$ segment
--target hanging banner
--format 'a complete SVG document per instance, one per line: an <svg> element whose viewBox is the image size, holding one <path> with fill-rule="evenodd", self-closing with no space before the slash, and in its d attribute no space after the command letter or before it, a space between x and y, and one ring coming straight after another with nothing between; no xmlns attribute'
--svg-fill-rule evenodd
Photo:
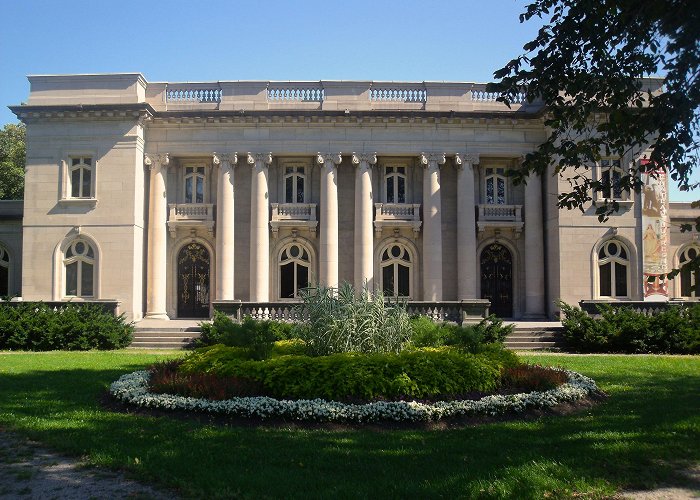
<svg viewBox="0 0 700 500"><path fill-rule="evenodd" d="M670 228L668 189L668 182L666 170L662 165L655 170L640 175L643 183L642 204L643 278L643 295L645 301L668 301L668 287L667 280L661 277L668 273L669 234ZM641 165L648 165L650 160L640 160Z"/></svg>

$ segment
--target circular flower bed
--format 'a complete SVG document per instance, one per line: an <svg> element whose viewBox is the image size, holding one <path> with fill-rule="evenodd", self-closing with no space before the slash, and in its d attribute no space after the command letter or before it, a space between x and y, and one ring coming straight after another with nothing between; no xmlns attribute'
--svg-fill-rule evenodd
<svg viewBox="0 0 700 500"><path fill-rule="evenodd" d="M306 400L281 400L269 397L240 397L218 401L166 394L157 394L149 392L150 371L138 371L122 376L110 386L110 394L119 401L146 408L179 410L264 419L269 418L286 418L303 421L328 422L350 422L361 423L385 421L407 422L434 421L457 416L493 416L533 409L549 409L563 403L572 403L600 392L593 380L573 371L561 370L568 375L568 382L552 390L508 395L492 395L476 400L440 401L428 404L411 401L383 401L364 404L348 404L320 399Z"/></svg>

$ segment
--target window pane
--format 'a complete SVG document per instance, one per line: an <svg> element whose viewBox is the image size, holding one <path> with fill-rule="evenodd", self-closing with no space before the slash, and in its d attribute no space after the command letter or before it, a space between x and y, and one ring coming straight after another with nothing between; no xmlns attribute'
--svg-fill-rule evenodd
<svg viewBox="0 0 700 500"><path fill-rule="evenodd" d="M394 190L394 176L390 176L388 177L387 178L387 187L386 185L387 193L387 203L395 203Z"/></svg>
<svg viewBox="0 0 700 500"><path fill-rule="evenodd" d="M73 296L77 295L77 269L78 263L74 261L73 263L66 265L66 287L65 294L68 296Z"/></svg>
<svg viewBox="0 0 700 500"><path fill-rule="evenodd" d="M187 177L185 181L185 202L188 203L192 203L193 197L193 188L192 184L193 180L192 177Z"/></svg>
<svg viewBox="0 0 700 500"><path fill-rule="evenodd" d="M616 295L617 297L627 296L627 267L619 263L615 263L615 275Z"/></svg>
<svg viewBox="0 0 700 500"><path fill-rule="evenodd" d="M602 196L605 198L610 198L611 191L610 186L610 171L608 170L604 172L603 173L601 177L601 183L606 187L603 187L602 192Z"/></svg>
<svg viewBox="0 0 700 500"><path fill-rule="evenodd" d="M308 267L300 265L297 265L297 294L300 289L306 288L309 286L308 275Z"/></svg>
<svg viewBox="0 0 700 500"><path fill-rule="evenodd" d="M297 178L297 195L296 202L299 203L303 203L304 201L304 178L300 176L298 177Z"/></svg>
<svg viewBox="0 0 700 500"><path fill-rule="evenodd" d="M204 179L201 177L197 177L196 180L196 203L202 203L204 202L203 195L203 189Z"/></svg>
<svg viewBox="0 0 700 500"><path fill-rule="evenodd" d="M613 189L614 197L617 198L621 198L622 196L622 188L620 183L621 181L621 175L620 171L615 170L617 171L613 171Z"/></svg>
<svg viewBox="0 0 700 500"><path fill-rule="evenodd" d="M612 296L611 281L611 263L606 263L606 264L599 266L599 270L600 296Z"/></svg>
<svg viewBox="0 0 700 500"><path fill-rule="evenodd" d="M91 158L87 157L85 158L83 158L83 163L86 165L90 166L91 164Z"/></svg>
<svg viewBox="0 0 700 500"><path fill-rule="evenodd" d="M394 286L393 265L389 265L382 268L382 283L383 291L384 295L389 296L394 296Z"/></svg>
<svg viewBox="0 0 700 500"><path fill-rule="evenodd" d="M685 266L681 268L680 276L681 280L681 296L686 297L691 297L691 285L692 287L691 278L691 272L689 266Z"/></svg>
<svg viewBox="0 0 700 500"><path fill-rule="evenodd" d="M505 204L505 180L501 178L498 178L497 181L498 190L497 197L497 203L500 204Z"/></svg>
<svg viewBox="0 0 700 500"><path fill-rule="evenodd" d="M409 273L410 271L408 266L399 265L397 266L398 270L398 294L401 296L408 297L410 293L409 282Z"/></svg>
<svg viewBox="0 0 700 500"><path fill-rule="evenodd" d="M620 258L627 260L627 253L624 247L620 246L619 254Z"/></svg>
<svg viewBox="0 0 700 500"><path fill-rule="evenodd" d="M88 245L88 249L86 255L90 258L94 258L94 252L91 246Z"/></svg>
<svg viewBox="0 0 700 500"><path fill-rule="evenodd" d="M292 203L294 202L293 193L294 192L293 185L293 176L290 176L285 179L285 203Z"/></svg>
<svg viewBox="0 0 700 500"><path fill-rule="evenodd" d="M82 261L81 286L81 296L88 297L93 296L93 265Z"/></svg>
<svg viewBox="0 0 700 500"><path fill-rule="evenodd" d="M294 298L294 262L289 263L281 266L280 269L280 294L281 298Z"/></svg>
<svg viewBox="0 0 700 500"><path fill-rule="evenodd" d="M405 191L405 178L399 176L397 180L398 184L398 203L404 203L406 202Z"/></svg>
<svg viewBox="0 0 700 500"><path fill-rule="evenodd" d="M493 204L494 202L494 181L493 177L486 179L486 203L489 204Z"/></svg>
<svg viewBox="0 0 700 500"><path fill-rule="evenodd" d="M71 164L72 166L76 166L76 165L80 164L80 158L72 158L71 160Z"/></svg>
<svg viewBox="0 0 700 500"><path fill-rule="evenodd" d="M7 296L9 293L9 271L8 267L0 266L0 296Z"/></svg>
<svg viewBox="0 0 700 500"><path fill-rule="evenodd" d="M75 198L80 197L80 177L81 169L77 168L71 172L71 197Z"/></svg>

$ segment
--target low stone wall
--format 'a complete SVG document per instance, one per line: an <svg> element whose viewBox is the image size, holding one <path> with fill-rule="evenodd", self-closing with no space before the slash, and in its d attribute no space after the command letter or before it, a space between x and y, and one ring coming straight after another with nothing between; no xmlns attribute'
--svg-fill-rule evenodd
<svg viewBox="0 0 700 500"><path fill-rule="evenodd" d="M94 301L84 300L72 302L70 301L23 301L19 300L5 301L0 300L0 305L4 307L16 307L20 305L35 304L44 304L56 310L64 308L70 304L78 306L86 304L95 305L99 307L106 313L116 316L120 315L119 307L121 302L114 300L102 300Z"/></svg>

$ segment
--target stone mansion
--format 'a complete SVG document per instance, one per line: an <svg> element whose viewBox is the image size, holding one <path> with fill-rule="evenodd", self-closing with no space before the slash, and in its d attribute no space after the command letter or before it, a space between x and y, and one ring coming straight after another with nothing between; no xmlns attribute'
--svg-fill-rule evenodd
<svg viewBox="0 0 700 500"><path fill-rule="evenodd" d="M557 209L557 194L570 188L567 180L552 176L532 178L526 185L514 185L506 173L545 140L544 107L539 103L503 105L480 83L334 81L299 82L229 81L198 83L149 82L140 74L31 76L28 102L10 108L27 127L26 187L23 207L11 201L0 207L0 294L21 295L23 300L68 301L116 301L129 320L209 317L215 304L235 302L274 306L298 300L299 290L314 283L335 286L345 281L418 303L434 304L489 300L491 313L517 319L556 317L556 301L605 300L634 301L689 297L698 273L685 272L669 283L646 279L680 265L700 252L697 242L677 226L697 216L688 204L669 203L664 174L649 180L642 195L620 191L613 180L630 164L642 159L643 151L623 158L604 158L589 174L610 181L611 188L601 195L618 201L621 210L602 225L590 206L584 212ZM662 81L651 79L645 83L657 90Z"/></svg>

